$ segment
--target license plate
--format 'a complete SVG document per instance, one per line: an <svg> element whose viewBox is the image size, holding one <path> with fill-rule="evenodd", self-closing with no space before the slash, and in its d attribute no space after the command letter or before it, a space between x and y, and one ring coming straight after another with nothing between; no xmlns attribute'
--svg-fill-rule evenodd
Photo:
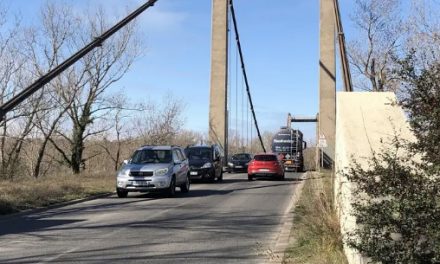
<svg viewBox="0 0 440 264"><path fill-rule="evenodd" d="M289 160L284 163L288 164L291 164L293 162Z"/></svg>
<svg viewBox="0 0 440 264"><path fill-rule="evenodd" d="M270 170L268 169L259 169L259 171L264 172L268 172Z"/></svg>
<svg viewBox="0 0 440 264"><path fill-rule="evenodd" d="M198 172L193 171L189 173L191 174L189 175L198 175Z"/></svg>
<svg viewBox="0 0 440 264"><path fill-rule="evenodd" d="M148 186L149 184L149 182L138 181L134 181L132 182L133 186Z"/></svg>
<svg viewBox="0 0 440 264"><path fill-rule="evenodd" d="M243 166L237 166L234 168L243 168Z"/></svg>

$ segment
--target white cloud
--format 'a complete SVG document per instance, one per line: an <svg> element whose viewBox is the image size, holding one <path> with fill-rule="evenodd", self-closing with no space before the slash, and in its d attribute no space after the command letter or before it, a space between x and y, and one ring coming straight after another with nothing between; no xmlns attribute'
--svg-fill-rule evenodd
<svg viewBox="0 0 440 264"><path fill-rule="evenodd" d="M180 30L182 24L188 16L186 13L178 10L173 10L175 7L172 2L169 3L165 1L157 1L155 5L149 8L138 16L138 22L142 30L148 30L148 32L165 32ZM102 7L111 18L117 17L120 19L146 3L146 0L128 0L124 1L116 0L110 0L88 1L83 0L75 2L71 2L77 10L78 12L82 12L86 9L91 8L92 10L98 7Z"/></svg>
<svg viewBox="0 0 440 264"><path fill-rule="evenodd" d="M139 23L142 28L147 29L151 32L152 31L174 31L180 29L187 17L186 13L181 12L171 11L162 9L158 6L154 6L139 17Z"/></svg>
<svg viewBox="0 0 440 264"><path fill-rule="evenodd" d="M163 1L157 1L154 6L150 7L143 13L138 17L139 25L150 32L176 31L182 28L182 25L188 16L185 12L177 10L173 10L176 5L173 1L169 2ZM124 3L124 7L129 7L130 12L141 6L141 5L146 3L146 0L132 0ZM116 5L122 6L120 1Z"/></svg>

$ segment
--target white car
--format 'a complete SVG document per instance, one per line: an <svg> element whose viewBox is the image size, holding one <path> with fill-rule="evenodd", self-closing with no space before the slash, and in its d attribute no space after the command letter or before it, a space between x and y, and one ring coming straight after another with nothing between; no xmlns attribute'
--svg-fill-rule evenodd
<svg viewBox="0 0 440 264"><path fill-rule="evenodd" d="M124 162L124 166L117 172L116 189L118 197L123 198L127 197L128 192L153 192L158 191L170 196L174 196L176 187L180 187L180 190L185 193L189 192L190 186L189 169L188 160L180 147L174 146L143 146L135 151L130 160Z"/></svg>

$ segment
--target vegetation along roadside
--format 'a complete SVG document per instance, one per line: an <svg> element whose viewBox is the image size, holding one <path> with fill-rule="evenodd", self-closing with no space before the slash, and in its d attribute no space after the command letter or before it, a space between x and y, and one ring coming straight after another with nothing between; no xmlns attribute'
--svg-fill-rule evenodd
<svg viewBox="0 0 440 264"><path fill-rule="evenodd" d="M343 250L342 243L342 238L338 219L332 203L332 195L331 172L323 173L312 173L310 178L306 179L303 188L302 193L294 212L294 221L291 233L292 241L285 253L285 257L282 263L293 263L297 264L302 263L320 264L331 263L340 264L347 263Z"/></svg>

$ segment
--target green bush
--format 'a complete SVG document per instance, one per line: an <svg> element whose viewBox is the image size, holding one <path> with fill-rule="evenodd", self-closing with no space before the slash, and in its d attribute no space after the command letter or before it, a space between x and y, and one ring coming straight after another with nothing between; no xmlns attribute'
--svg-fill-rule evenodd
<svg viewBox="0 0 440 264"><path fill-rule="evenodd" d="M379 154L375 154L369 164L368 168L363 167L354 160L354 166L345 173L346 177L356 184L355 198L352 204L357 223L359 228L348 235L347 243L364 255L371 258L372 262L391 263L440 263L440 185L438 168L432 164L420 164L414 161L414 155L408 146L400 143L396 136L390 147Z"/></svg>

